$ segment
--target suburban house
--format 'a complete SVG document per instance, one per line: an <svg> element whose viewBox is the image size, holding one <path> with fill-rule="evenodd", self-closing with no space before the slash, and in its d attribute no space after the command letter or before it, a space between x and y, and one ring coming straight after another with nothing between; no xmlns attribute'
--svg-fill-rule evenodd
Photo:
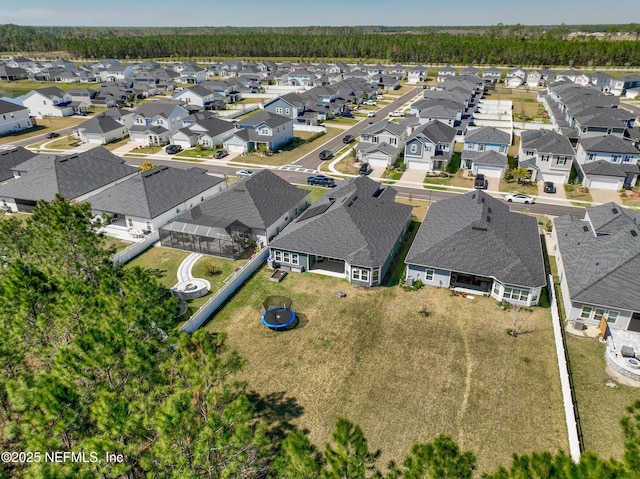
<svg viewBox="0 0 640 479"><path fill-rule="evenodd" d="M446 66L438 69L437 82L440 83L444 82L448 79L452 77L456 76L457 71L456 68L450 66Z"/></svg>
<svg viewBox="0 0 640 479"><path fill-rule="evenodd" d="M0 99L0 135L25 130L33 127L30 117L28 108L15 103Z"/></svg>
<svg viewBox="0 0 640 479"><path fill-rule="evenodd" d="M28 108L29 115L40 119L49 116L59 117L70 116L74 115L74 110L71 104L71 96L56 87L47 87L31 91L22 96L22 102L24 106Z"/></svg>
<svg viewBox="0 0 640 479"><path fill-rule="evenodd" d="M94 194L118 183L138 173L139 169L125 164L123 160L100 146L82 153L63 156L45 155L38 155L14 167L14 179L0 186L0 202L4 208L9 208L13 211L30 213L39 200L51 201L58 195L70 200L82 201Z"/></svg>
<svg viewBox="0 0 640 479"><path fill-rule="evenodd" d="M395 202L396 192L391 186L384 186L366 176L360 176L345 181L339 186L324 195L271 242L271 259L275 266L303 272L307 271L345 278L349 282L372 287L381 284L403 239L411 218L411 207Z"/></svg>
<svg viewBox="0 0 640 479"><path fill-rule="evenodd" d="M187 88L182 89L173 93L172 98L178 101L183 102L191 106L195 105L203 109L214 109L213 106L218 104L220 110L225 104L225 97L219 93L208 88L202 85L194 85Z"/></svg>
<svg viewBox="0 0 640 479"><path fill-rule="evenodd" d="M88 197L85 202L90 203L94 214L106 214L121 222L129 229L153 232L180 214L201 203L224 188L224 178L208 175L205 169L194 167L187 170L161 166L138 174Z"/></svg>
<svg viewBox="0 0 640 479"><path fill-rule="evenodd" d="M28 71L20 67L12 67L6 64L0 64L0 80L5 81L12 81L24 79L27 79L28 75Z"/></svg>
<svg viewBox="0 0 640 479"><path fill-rule="evenodd" d="M575 154L570 142L565 136L550 130L533 130L522 132L519 150L519 166L528 169L531 181L537 181L552 182L556 184L568 184L569 176Z"/></svg>
<svg viewBox="0 0 640 479"><path fill-rule="evenodd" d="M488 68L484 68L482 72L482 79L488 83L495 84L499 82L501 78L502 71L498 68L494 67L490 67Z"/></svg>
<svg viewBox="0 0 640 479"><path fill-rule="evenodd" d="M474 170L473 165L475 159L486 152L491 151L498 153L506 158L509 145L511 144L511 134L504 131L493 127L484 127L475 129L468 130L465 136L464 148L461 157L461 168Z"/></svg>
<svg viewBox="0 0 640 479"><path fill-rule="evenodd" d="M631 74L620 78L612 78L610 84L610 93L617 96L621 96L629 89L640 87L640 75L635 74Z"/></svg>
<svg viewBox="0 0 640 479"><path fill-rule="evenodd" d="M415 169L429 171L438 171L446 167L453 154L456 134L456 130L438 121L433 122L420 126L416 128L406 142L404 153L404 160L407 169Z"/></svg>
<svg viewBox="0 0 640 479"><path fill-rule="evenodd" d="M427 80L427 68L421 65L410 68L408 71L408 83L413 84Z"/></svg>
<svg viewBox="0 0 640 479"><path fill-rule="evenodd" d="M134 112L133 125L129 130L131 141L141 143L145 145L169 143L171 133L183 127L182 120L190 113L176 102L166 101L156 101L140 105Z"/></svg>
<svg viewBox="0 0 640 479"><path fill-rule="evenodd" d="M504 82L506 86L514 88L524 84L527 75L526 71L520 68L515 68L508 71L507 72L505 77Z"/></svg>
<svg viewBox="0 0 640 479"><path fill-rule="evenodd" d="M632 143L612 135L586 138L579 140L576 156L577 170L582 182L583 186L597 189L620 190L624 188L630 188L636 184L640 170L638 163L640 152Z"/></svg>
<svg viewBox="0 0 640 479"><path fill-rule="evenodd" d="M226 188L177 217L160 229L161 245L222 257L237 258L255 243L265 247L288 224L307 208L311 192L297 188L268 170L262 170Z"/></svg>
<svg viewBox="0 0 640 479"><path fill-rule="evenodd" d="M360 136L360 142L355 146L357 160L370 163L372 167L391 167L403 150L406 133L406 129L402 126L385 120L371 124L361 131Z"/></svg>
<svg viewBox="0 0 640 479"><path fill-rule="evenodd" d="M264 111L275 114L281 115L290 118L294 121L294 128L296 124L317 125L317 112L308 107L312 102L308 94L304 95L294 92L277 97L269 101L264 104Z"/></svg>
<svg viewBox="0 0 640 479"><path fill-rule="evenodd" d="M102 81L105 82L122 80L133 77L134 73L134 68L130 65L112 64L105 68L100 71L100 76Z"/></svg>
<svg viewBox="0 0 640 479"><path fill-rule="evenodd" d="M188 148L198 144L208 148L212 148L222 146L225 138L229 137L235 130L234 124L228 121L220 119L207 112L199 112L189 116L183 120L185 127L174 133L171 137L172 143L180 145L184 148ZM193 136L195 134L195 143Z"/></svg>
<svg viewBox="0 0 640 479"><path fill-rule="evenodd" d="M636 118L635 114L623 108L613 108L607 107L593 106L581 110L570 116L570 126L577 128L579 133L579 138L586 138L594 136L609 135L613 135L622 138L626 129L633 127Z"/></svg>
<svg viewBox="0 0 640 479"><path fill-rule="evenodd" d="M37 154L23 147L17 147L9 149L0 149L0 184L5 182L14 178L13 168L38 155Z"/></svg>
<svg viewBox="0 0 640 479"><path fill-rule="evenodd" d="M122 124L111 117L102 113L82 123L73 129L73 136L83 142L93 144L107 144L125 138L128 134L128 129Z"/></svg>
<svg viewBox="0 0 640 479"><path fill-rule="evenodd" d="M640 214L612 202L587 208L584 220L571 215L559 217L554 220L553 236L555 245L556 260L567 321L582 321L588 324L598 325L603 319L612 328L640 332L640 298L637 287L637 273L640 266Z"/></svg>
<svg viewBox="0 0 640 479"><path fill-rule="evenodd" d="M292 140L294 136L293 131L293 122L291 119L281 115L270 113L266 111L261 111L235 123L235 131L228 137L223 142L225 148L231 152L246 152L254 150L261 146L271 151L277 150L279 146L283 145Z"/></svg>
<svg viewBox="0 0 640 479"><path fill-rule="evenodd" d="M509 206L482 191L477 190L432 204L416 235L405 260L407 267L406 278L415 281L419 280L427 285L489 295L495 299L523 306L537 305L546 280L541 242L536 218L510 211Z"/></svg>

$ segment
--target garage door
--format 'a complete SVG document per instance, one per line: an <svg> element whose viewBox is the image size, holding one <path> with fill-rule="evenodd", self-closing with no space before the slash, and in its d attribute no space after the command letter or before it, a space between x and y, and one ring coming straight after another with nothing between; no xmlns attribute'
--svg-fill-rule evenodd
<svg viewBox="0 0 640 479"><path fill-rule="evenodd" d="M502 169L500 168L493 168L485 166L478 166L477 169L476 174L484 174L486 177L491 178L500 178L502 175Z"/></svg>
<svg viewBox="0 0 640 479"><path fill-rule="evenodd" d="M244 147L240 145L227 144L229 145L225 145L227 150L231 153L240 153L244 152Z"/></svg>
<svg viewBox="0 0 640 479"><path fill-rule="evenodd" d="M589 187L594 189L617 190L622 189L623 179L597 177L599 178L592 178Z"/></svg>
<svg viewBox="0 0 640 479"><path fill-rule="evenodd" d="M386 168L388 165L388 159L385 157L378 156L374 155L369 155L367 158L367 162L369 162L373 168L377 168L382 167Z"/></svg>
<svg viewBox="0 0 640 479"><path fill-rule="evenodd" d="M431 170L431 166L432 166L431 162L407 161L407 169L412 169L416 170L427 171Z"/></svg>
<svg viewBox="0 0 640 479"><path fill-rule="evenodd" d="M540 173L541 176L540 181L547 182L551 182L557 185L560 185L565 183L567 178L566 175L562 174L542 173Z"/></svg>

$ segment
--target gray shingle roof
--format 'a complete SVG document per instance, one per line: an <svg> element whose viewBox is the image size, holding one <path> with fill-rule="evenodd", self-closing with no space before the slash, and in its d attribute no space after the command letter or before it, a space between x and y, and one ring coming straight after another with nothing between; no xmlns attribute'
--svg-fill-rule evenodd
<svg viewBox="0 0 640 479"><path fill-rule="evenodd" d="M135 114L140 115L146 118L152 118L156 116L160 116L166 118L168 118L176 107L179 106L179 103L174 101L155 101L147 103L138 106L135 110Z"/></svg>
<svg viewBox="0 0 640 479"><path fill-rule="evenodd" d="M604 160L598 160L591 162L585 163L580 166L585 174L590 175L595 175L619 177L626 177L628 173L640 173L639 165L630 163L616 164L608 162Z"/></svg>
<svg viewBox="0 0 640 479"><path fill-rule="evenodd" d="M86 121L78 125L77 129L83 129L85 133L94 133L100 134L123 128L123 125L119 123L109 116L99 115Z"/></svg>
<svg viewBox="0 0 640 479"><path fill-rule="evenodd" d="M0 99L0 114L4 114L22 110L27 110L27 107L20 105L7 101Z"/></svg>
<svg viewBox="0 0 640 479"><path fill-rule="evenodd" d="M509 133L503 131L492 127L484 127L473 130L467 132L465 136L465 141L482 143L501 144L510 145L510 137Z"/></svg>
<svg viewBox="0 0 640 479"><path fill-rule="evenodd" d="M361 131L361 135L372 134L378 133L386 130L395 135L400 136L404 133L404 127L396 123L390 122L385 120L378 122L369 125Z"/></svg>
<svg viewBox="0 0 640 479"><path fill-rule="evenodd" d="M162 166L139 174L90 197L85 201L91 203L93 209L111 213L124 214L149 219L155 218L161 214L174 208L191 198L224 181L222 178L208 175L204 169L195 167L187 170Z"/></svg>
<svg viewBox="0 0 640 479"><path fill-rule="evenodd" d="M504 283L529 287L540 287L546 284L540 236L538 230L537 220L533 217L509 211L509 206L481 191L474 191L463 195L435 203L430 207L425 220L422 224L406 257L405 263L458 272L492 277Z"/></svg>
<svg viewBox="0 0 640 479"><path fill-rule="evenodd" d="M137 168L125 164L123 160L102 147L81 153L59 157L41 155L26 162L33 163L36 159L40 162L39 166L29 170L26 174L5 184L0 187L0 196L36 201L41 200L52 201L57 193L68 200L76 198L138 171Z"/></svg>
<svg viewBox="0 0 640 479"><path fill-rule="evenodd" d="M586 151L627 154L636 154L640 153L638 149L634 147L631 143L616 136L612 135L605 135L594 137L584 138L580 140L580 143Z"/></svg>
<svg viewBox="0 0 640 479"><path fill-rule="evenodd" d="M586 220L567 215L554 220L558 243L571 300L596 305L640 311L640 290L638 286L637 273L640 267L640 214L619 206L613 202L586 209ZM634 236L630 231L635 231L639 236Z"/></svg>
<svg viewBox="0 0 640 479"><path fill-rule="evenodd" d="M23 147L19 147L7 150L0 150L0 182L13 178L13 173L12 169L16 166L36 156L36 154Z"/></svg>
<svg viewBox="0 0 640 479"><path fill-rule="evenodd" d="M276 128L289 122L293 120L284 116L264 111L260 111L242 120L237 123L239 125L253 126L257 126L262 123L264 123L271 128Z"/></svg>
<svg viewBox="0 0 640 479"><path fill-rule="evenodd" d="M353 265L365 267L379 267L385 263L408 222L411 215L411 207L395 202L396 191L389 186L385 187L365 176L360 176L346 181L336 188L326 194L271 242L272 248L331 257L344 260Z"/></svg>
<svg viewBox="0 0 640 479"><path fill-rule="evenodd" d="M411 137L412 138L420 136L424 136L432 142L435 143L451 143L456 135L456 130L453 128L437 120L428 123L415 129Z"/></svg>
<svg viewBox="0 0 640 479"><path fill-rule="evenodd" d="M534 130L530 131L523 131L521 136L522 146L523 149L528 149L535 150L539 153L543 153L573 156L575 153L567 137L555 132L548 130Z"/></svg>
<svg viewBox="0 0 640 479"><path fill-rule="evenodd" d="M208 224L212 218L228 218L237 220L251 228L265 229L273 224L307 196L311 192L297 188L268 170L261 170L253 175L225 189L199 204L198 214L194 215L192 210L177 217L175 221L194 224Z"/></svg>
<svg viewBox="0 0 640 479"><path fill-rule="evenodd" d="M490 151L483 152L475 157L473 160L476 164L488 165L493 166L506 167L508 163L507 157L504 155L494 151L490 149Z"/></svg>

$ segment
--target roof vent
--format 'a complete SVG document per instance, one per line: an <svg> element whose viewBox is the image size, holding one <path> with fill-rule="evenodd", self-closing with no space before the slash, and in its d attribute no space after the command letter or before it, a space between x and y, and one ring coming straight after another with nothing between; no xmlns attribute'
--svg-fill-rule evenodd
<svg viewBox="0 0 640 479"><path fill-rule="evenodd" d="M614 214L618 214L619 212L617 208L612 208L613 215Z"/></svg>
<svg viewBox="0 0 640 479"><path fill-rule="evenodd" d="M583 226L583 230L584 232L588 232L589 230L588 226Z"/></svg>
<svg viewBox="0 0 640 479"><path fill-rule="evenodd" d="M633 237L637 237L638 235L638 234L635 230L631 230L630 232Z"/></svg>
<svg viewBox="0 0 640 479"><path fill-rule="evenodd" d="M472 199L475 199L476 195L474 192L472 195Z"/></svg>
<svg viewBox="0 0 640 479"><path fill-rule="evenodd" d="M485 198L483 196L481 199L481 203L484 203L485 202Z"/></svg>
<svg viewBox="0 0 640 479"><path fill-rule="evenodd" d="M489 216L488 217L487 215L486 220L488 223L491 221L491 217Z"/></svg>
<svg viewBox="0 0 640 479"><path fill-rule="evenodd" d="M489 214L493 212L492 211L491 207L489 207L488 206L487 211Z"/></svg>

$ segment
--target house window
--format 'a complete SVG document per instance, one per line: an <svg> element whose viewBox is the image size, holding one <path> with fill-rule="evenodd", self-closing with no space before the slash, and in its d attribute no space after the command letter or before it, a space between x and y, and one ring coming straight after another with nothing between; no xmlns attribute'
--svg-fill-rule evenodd
<svg viewBox="0 0 640 479"><path fill-rule="evenodd" d="M564 156L562 156L558 158L557 164L560 165L565 165L566 163L567 158Z"/></svg>
<svg viewBox="0 0 640 479"><path fill-rule="evenodd" d="M372 271L372 282L373 284L377 284L379 282L379 278L380 270L381 269L377 268L373 270Z"/></svg>
<svg viewBox="0 0 640 479"><path fill-rule="evenodd" d="M500 294L500 288L501 286L499 282L495 281L494 280L493 290L493 294L497 296L501 295Z"/></svg>
<svg viewBox="0 0 640 479"><path fill-rule="evenodd" d="M590 319L593 311L593 307L583 306L582 310L580 314L580 318L583 319Z"/></svg>
<svg viewBox="0 0 640 479"><path fill-rule="evenodd" d="M504 291L503 298L508 299L519 301L527 301L529 294L529 290L509 287L505 287Z"/></svg>
<svg viewBox="0 0 640 479"><path fill-rule="evenodd" d="M412 143L410 147L410 153L415 154L417 153L418 149L418 145L416 143Z"/></svg>
<svg viewBox="0 0 640 479"><path fill-rule="evenodd" d="M587 127L583 127L582 129L582 133L587 133L588 129Z"/></svg>
<svg viewBox="0 0 640 479"><path fill-rule="evenodd" d="M618 319L619 313L616 311L609 311L607 315L607 320L606 318L607 323L616 323L617 319Z"/></svg>
<svg viewBox="0 0 640 479"><path fill-rule="evenodd" d="M532 151L527 151L524 153L528 156L533 156L534 152Z"/></svg>
<svg viewBox="0 0 640 479"><path fill-rule="evenodd" d="M391 138L390 139L390 144L392 145L396 145L397 143L397 138L393 137Z"/></svg>
<svg viewBox="0 0 640 479"><path fill-rule="evenodd" d="M606 310L600 308L596 308L595 311L594 317L593 319L599 322L606 312Z"/></svg>
<svg viewBox="0 0 640 479"><path fill-rule="evenodd" d="M275 109L276 114L282 114L283 112L283 108L279 107Z"/></svg>
<svg viewBox="0 0 640 479"><path fill-rule="evenodd" d="M589 153L588 156L587 161L591 161L594 160L595 156L595 154L593 153Z"/></svg>
<svg viewBox="0 0 640 479"><path fill-rule="evenodd" d="M129 218L128 221L128 225L131 229L133 226L133 220Z"/></svg>
<svg viewBox="0 0 640 479"><path fill-rule="evenodd" d="M365 282L369 282L369 270L365 269L357 268L352 268L351 271L353 280L357 280Z"/></svg>
<svg viewBox="0 0 640 479"><path fill-rule="evenodd" d="M545 162L549 161L549 155L542 155L541 157L541 161Z"/></svg>
<svg viewBox="0 0 640 479"><path fill-rule="evenodd" d="M433 282L435 272L431 269L427 269L425 272L425 281L431 282L432 280Z"/></svg>
<svg viewBox="0 0 640 479"><path fill-rule="evenodd" d="M264 128L260 130L260 134L266 136L268 136L270 133L268 128Z"/></svg>
<svg viewBox="0 0 640 479"><path fill-rule="evenodd" d="M507 149L507 147L503 145L501 146L500 147L500 152L502 153L506 153Z"/></svg>
<svg viewBox="0 0 640 479"><path fill-rule="evenodd" d="M485 151L485 145L483 144L478 144L478 151Z"/></svg>
<svg viewBox="0 0 640 479"><path fill-rule="evenodd" d="M151 231L152 227L151 226L151 222L147 221L146 222L146 229L149 231Z"/></svg>
<svg viewBox="0 0 640 479"><path fill-rule="evenodd" d="M378 143L379 141L378 137L376 136L374 136L372 140L374 144L375 143Z"/></svg>
<svg viewBox="0 0 640 479"><path fill-rule="evenodd" d="M622 158L618 155L613 155L612 158L612 163L620 163L620 158Z"/></svg>
<svg viewBox="0 0 640 479"><path fill-rule="evenodd" d="M289 114L290 113L290 109L288 108L285 109L285 114Z"/></svg>

